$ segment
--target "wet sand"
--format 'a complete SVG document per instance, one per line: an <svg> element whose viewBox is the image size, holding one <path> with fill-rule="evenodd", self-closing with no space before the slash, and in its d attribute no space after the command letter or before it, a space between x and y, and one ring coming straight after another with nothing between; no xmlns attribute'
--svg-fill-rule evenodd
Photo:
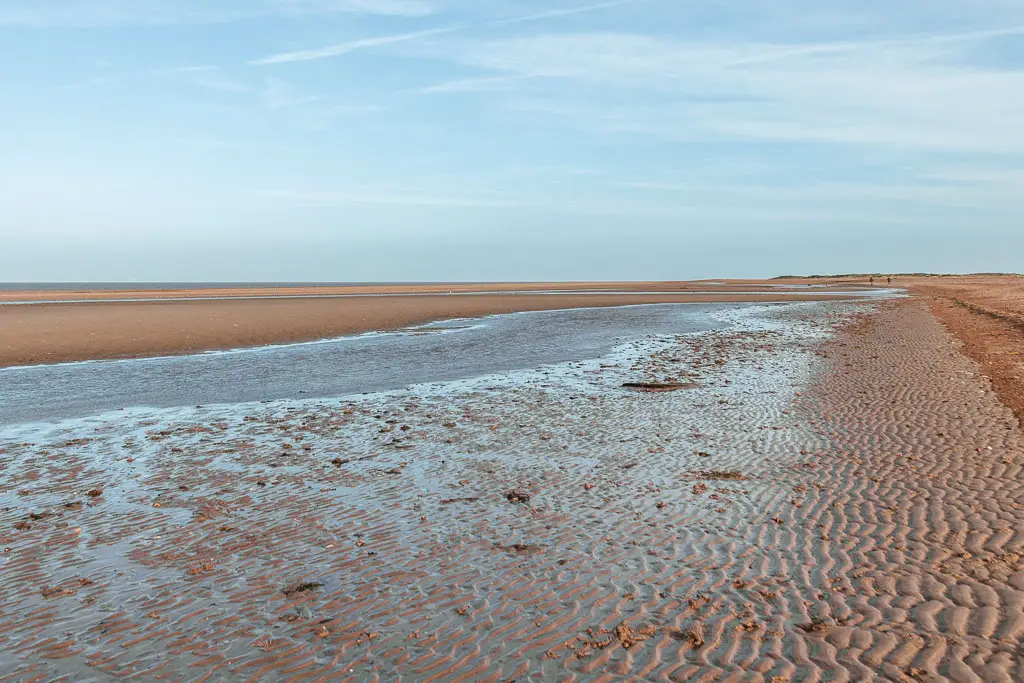
<svg viewBox="0 0 1024 683"><path fill-rule="evenodd" d="M142 411L0 432L5 486L0 491L0 670L23 680L81 676L182 680L610 680L912 680L1019 681L1024 671L1024 450L1016 418L921 299L884 303L817 303L733 312L733 327L698 335L662 335L632 343L604 359L352 398ZM646 394L621 387L630 382L680 383L685 390Z"/></svg>
<svg viewBox="0 0 1024 683"><path fill-rule="evenodd" d="M373 331L400 329L437 320L522 311L614 306L644 303L774 301L842 298L828 294L794 295L769 290L764 293L675 294L524 294L432 295L422 292L408 296L378 290L378 296L288 299L270 294L264 299L74 303L18 305L0 305L0 367L85 360L168 355L324 339ZM174 291L146 291L145 296L209 296L212 290L191 292ZM239 290L239 295L255 296L252 290ZM111 292L96 292L97 297L109 296ZM477 291L466 285L464 292ZM10 296L27 295L18 291Z"/></svg>
<svg viewBox="0 0 1024 683"><path fill-rule="evenodd" d="M739 289L759 291L772 291L779 283L806 284L794 281L746 280L720 280L714 281L587 282L465 283L403 284L312 284L307 285L285 284L279 286L260 284L154 288L123 286L93 289L53 284L46 288L32 288L28 286L5 290L0 284L0 303L43 301L76 301L81 300L104 301L123 299L166 299L220 297L279 297L323 295L370 295L475 293L490 292L588 292L603 291L650 292L669 292L719 291L726 293Z"/></svg>

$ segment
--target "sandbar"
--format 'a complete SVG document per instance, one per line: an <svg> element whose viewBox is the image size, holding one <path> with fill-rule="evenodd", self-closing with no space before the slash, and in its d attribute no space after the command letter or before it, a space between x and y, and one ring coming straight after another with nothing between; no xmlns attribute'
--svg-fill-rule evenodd
<svg viewBox="0 0 1024 683"><path fill-rule="evenodd" d="M135 294L152 299L194 297L196 301L105 301L112 297L125 298L126 292L65 292L72 299L96 298L89 303L34 303L30 305L0 305L0 367L73 361L169 355L317 340L374 331L393 330L444 319L477 317L510 312L660 303L713 303L840 299L844 294L822 292L791 294L774 288L746 284L721 287L721 293L686 293L710 291L701 283L670 283L674 291L656 294L651 283L614 283L615 294L589 292L545 294L552 286L563 292L572 284L540 285L535 293L501 293L505 290L524 291L521 284L495 285L496 291L476 285L447 285L423 287L414 291L383 288L376 291L343 292L345 296L331 298L338 288L287 290L291 297L269 292L261 299L262 293L244 289L235 290L237 297L210 299L202 297L225 296L225 290L151 290ZM27 301L41 295L53 300L55 292L7 293L10 300ZM610 284L581 285L582 289L606 290ZM448 294L448 287L462 287L459 294ZM291 298L299 294L320 298Z"/></svg>

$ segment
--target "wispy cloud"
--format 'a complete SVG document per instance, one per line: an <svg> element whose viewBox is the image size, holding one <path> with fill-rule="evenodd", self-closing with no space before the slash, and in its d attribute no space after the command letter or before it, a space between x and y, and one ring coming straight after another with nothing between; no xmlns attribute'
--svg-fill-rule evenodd
<svg viewBox="0 0 1024 683"><path fill-rule="evenodd" d="M875 145L896 148L1024 153L1024 70L984 65L971 59L976 48L997 37L1017 34L1019 27L890 39L803 44L778 44L738 41L703 42L627 33L584 33L527 35L487 40L465 39L426 47L428 55L484 71L484 79L522 78L526 84L512 97L497 98L493 103L507 110L606 134L644 134L668 140L772 140Z"/></svg>
<svg viewBox="0 0 1024 683"><path fill-rule="evenodd" d="M521 75L456 79L417 89L416 92L420 94L436 94L469 93L491 92L510 89L517 83L534 77L533 75Z"/></svg>
<svg viewBox="0 0 1024 683"><path fill-rule="evenodd" d="M290 83L276 78L268 78L263 89L260 94L260 99L263 107L267 109L281 109L295 107L320 101L324 98L319 95L308 95L301 92Z"/></svg>
<svg viewBox="0 0 1024 683"><path fill-rule="evenodd" d="M265 57L251 61L250 65L265 65L316 60L340 56L357 50L402 43L429 36L455 32L473 28L469 23L454 26L444 27L408 33L355 40L314 49L286 52ZM644 0L611 0L605 2L577 7L546 11L515 17L486 22L484 25L493 26L531 22L586 13L642 1ZM435 92L444 91L445 84L441 84ZM278 0L283 3L288 0Z"/></svg>
<svg viewBox="0 0 1024 683"><path fill-rule="evenodd" d="M940 181L944 183L974 186L982 185L1010 189L1016 192L1024 191L1024 167L1013 168L988 166L989 167L967 167L939 168L922 174L923 178L934 181Z"/></svg>
<svg viewBox="0 0 1024 683"><path fill-rule="evenodd" d="M280 53L252 61L248 64L256 66L308 61L330 58L360 50L410 41L429 36L453 32L463 27L455 26L408 33L360 39L316 49Z"/></svg>
<svg viewBox="0 0 1024 683"><path fill-rule="evenodd" d="M638 2L643 0L611 0L605 2L570 8L551 10L515 17L490 21L489 25L496 26L523 23L582 14Z"/></svg>
<svg viewBox="0 0 1024 683"><path fill-rule="evenodd" d="M207 0L4 0L0 9L0 25L34 27L95 27L225 23L278 16L297 17L336 14L365 14L406 17L419 17L431 14L435 8L426 0L218 0L214 2Z"/></svg>
<svg viewBox="0 0 1024 683"><path fill-rule="evenodd" d="M240 94L253 92L254 88L251 85L226 75L220 67L205 65L197 65L155 70L151 72L154 76L161 77L180 83L215 92Z"/></svg>
<svg viewBox="0 0 1024 683"><path fill-rule="evenodd" d="M368 185L326 190L266 190L255 193L257 199L280 205L310 208L326 208L356 205L377 205L411 207L536 210L563 212L571 215L614 216L742 221L756 220L760 222L781 220L815 222L840 219L881 223L900 223L906 221L904 217L866 208L858 203L870 195L871 187L833 190L829 188L795 188L780 193L777 189L735 185L710 187L711 194L717 201L708 202L708 188L667 201L652 202L649 197L625 194L606 186L600 193L592 191L569 197L537 188L527 192L467 192L456 194L385 185L375 186ZM744 204L735 200L749 195L752 201ZM461 181L472 185L473 178L463 177ZM836 206L836 199L852 200Z"/></svg>
<svg viewBox="0 0 1024 683"><path fill-rule="evenodd" d="M153 71L154 75L162 75L185 74L208 72L217 70L218 67L211 65L196 65L192 66L186 66L161 69L157 69Z"/></svg>
<svg viewBox="0 0 1024 683"><path fill-rule="evenodd" d="M940 183L916 181L890 182L810 181L777 183L724 181L714 182L695 180L687 182L631 181L609 184L610 188L625 188L673 198L673 201L694 201L727 204L737 197L742 197L750 206L769 207L792 206L798 204L811 207L871 205L883 200L889 206L895 203L961 208L973 208L1010 203L1014 198L1010 187L990 186L988 182L977 182L979 176L966 172L968 178L976 178L973 182Z"/></svg>
<svg viewBox="0 0 1024 683"><path fill-rule="evenodd" d="M264 0L271 8L286 14L325 14L342 12L347 13L361 13L392 16L417 17L429 15L435 11L433 4L424 0Z"/></svg>
<svg viewBox="0 0 1024 683"><path fill-rule="evenodd" d="M59 89L66 90L82 90L110 84L121 79L113 76L97 76L59 86Z"/></svg>
<svg viewBox="0 0 1024 683"><path fill-rule="evenodd" d="M274 190L259 192L257 196L267 199L303 207L329 207L356 204L371 204L401 206L409 206L495 208L509 208L521 205L520 201L512 198L499 198L495 197L444 195L433 192L429 193L420 193L391 188L355 188L347 191L331 191L319 192Z"/></svg>

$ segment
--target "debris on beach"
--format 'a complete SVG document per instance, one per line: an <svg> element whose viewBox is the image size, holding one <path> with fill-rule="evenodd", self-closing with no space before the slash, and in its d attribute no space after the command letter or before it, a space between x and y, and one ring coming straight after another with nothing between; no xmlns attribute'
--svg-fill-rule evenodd
<svg viewBox="0 0 1024 683"><path fill-rule="evenodd" d="M317 582L301 582L292 586L282 590L283 594L288 597L322 588L324 584Z"/></svg>
<svg viewBox="0 0 1024 683"><path fill-rule="evenodd" d="M615 628L614 632L616 637L623 648L628 649L637 644L647 640L655 634L656 628L652 625L642 625L638 627L629 626L626 622L622 622Z"/></svg>
<svg viewBox="0 0 1024 683"><path fill-rule="evenodd" d="M75 592L68 589L56 587L46 587L41 590L41 594L44 599L49 599L57 597L73 595Z"/></svg>
<svg viewBox="0 0 1024 683"><path fill-rule="evenodd" d="M531 494L520 488L516 488L506 493L505 496L508 501L515 504L529 502L531 499Z"/></svg>
<svg viewBox="0 0 1024 683"><path fill-rule="evenodd" d="M698 388L700 384L689 382L628 382L622 384L622 388L631 389L637 391L650 393L667 392Z"/></svg>
<svg viewBox="0 0 1024 683"><path fill-rule="evenodd" d="M533 544L516 543L508 545L495 544L496 549L511 553L524 554L532 554L546 552L546 546L538 544Z"/></svg>
<svg viewBox="0 0 1024 683"><path fill-rule="evenodd" d="M690 473L693 478L705 480L717 480L740 481L748 479L745 475L737 471L707 470L698 470Z"/></svg>
<svg viewBox="0 0 1024 683"><path fill-rule="evenodd" d="M703 646L705 641L703 625L699 622L678 628L673 627L668 630L669 635L675 640L689 644L692 648L697 649Z"/></svg>
<svg viewBox="0 0 1024 683"><path fill-rule="evenodd" d="M831 625L826 621L818 617L813 617L810 622L799 624L796 626L807 633L817 635L825 635L830 631Z"/></svg>

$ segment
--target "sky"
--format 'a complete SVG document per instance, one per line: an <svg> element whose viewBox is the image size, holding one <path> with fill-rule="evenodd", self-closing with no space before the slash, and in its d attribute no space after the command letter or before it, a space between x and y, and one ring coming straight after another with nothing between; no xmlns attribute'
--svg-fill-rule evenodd
<svg viewBox="0 0 1024 683"><path fill-rule="evenodd" d="M656 0L1 0L0 5L0 281L434 281L666 279L770 276L787 273L1024 271L1024 3L1019 0L735 0L731 2Z"/></svg>

